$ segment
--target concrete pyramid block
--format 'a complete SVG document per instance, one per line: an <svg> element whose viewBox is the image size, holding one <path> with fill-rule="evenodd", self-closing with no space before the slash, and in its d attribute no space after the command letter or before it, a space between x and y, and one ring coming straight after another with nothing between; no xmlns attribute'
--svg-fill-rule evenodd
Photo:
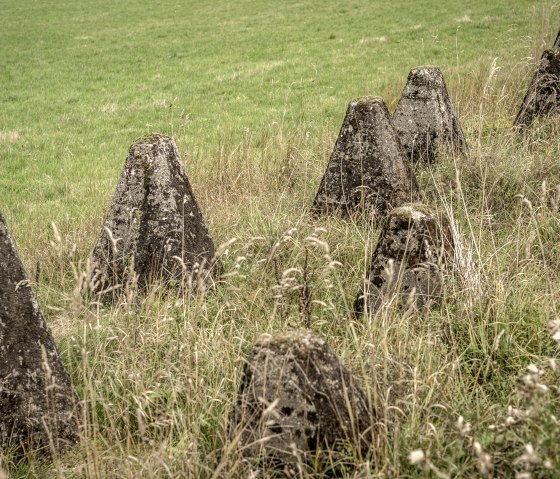
<svg viewBox="0 0 560 479"><path fill-rule="evenodd" d="M327 213L336 212L344 216L351 216L365 212L377 218L382 217L391 209L405 202L419 201L420 193L413 170L400 144L390 119L389 113L383 99L376 97L361 97L350 102L337 140L313 204L313 210L317 213Z"/></svg>
<svg viewBox="0 0 560 479"><path fill-rule="evenodd" d="M338 455L353 449L359 454L366 455L372 443L372 412L365 394L350 373L322 338L308 331L295 331L261 335L249 355L245 365L230 432L231 439L237 441L238 450L246 462L264 471L268 469L281 470L288 475L297 470L297 463L312 467L325 461L329 454L336 459Z"/></svg>
<svg viewBox="0 0 560 479"><path fill-rule="evenodd" d="M139 287L143 289L155 281L183 281L194 277L194 281L202 280L207 283L213 281L213 274L220 270L220 262L214 263L215 246L210 236L186 175L174 140L166 136L155 134L137 139L131 146L99 239L92 253L93 274L91 280L91 288L94 292L113 291L117 293L132 280L136 280Z"/></svg>
<svg viewBox="0 0 560 479"><path fill-rule="evenodd" d="M466 152L466 142L458 119L453 108L442 73L438 67L423 66L414 69L409 73L408 80L393 116L393 124L401 142L409 158L415 162L419 161L434 162L439 148L446 147L457 154Z"/></svg>
<svg viewBox="0 0 560 479"><path fill-rule="evenodd" d="M39 450L49 455L64 451L79 440L79 399L72 385L71 380L61 360L49 328L42 314L4 220L0 214L0 447L28 450Z"/></svg>
<svg viewBox="0 0 560 479"><path fill-rule="evenodd" d="M451 271L455 247L452 232L447 218L438 214L429 207L419 204L406 204L391 211L385 220L378 242L371 259L366 278L364 290L358 295L355 306L356 311L373 313L383 306L395 301L401 306L411 306L418 309L429 303L439 302L441 295L444 277Z"/></svg>
<svg viewBox="0 0 560 479"><path fill-rule="evenodd" d="M560 46L545 51L542 56L539 65L526 94L520 109L514 122L514 128L529 128L536 118L543 115L556 114L560 113ZM556 40L555 45L560 40Z"/></svg>

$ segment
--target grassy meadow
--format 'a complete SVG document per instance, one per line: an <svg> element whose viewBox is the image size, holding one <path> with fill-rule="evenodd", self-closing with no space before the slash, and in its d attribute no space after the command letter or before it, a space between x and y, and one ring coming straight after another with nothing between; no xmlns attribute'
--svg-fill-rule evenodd
<svg viewBox="0 0 560 479"><path fill-rule="evenodd" d="M560 473L560 375L555 362L560 328L560 119L544 119L523 136L509 130L543 49L551 46L560 25L560 8L552 2L518 1L298 1L242 0L129 2L0 0L0 206L83 404L83 439L81 444L49 465L32 458L16 465L8 452L0 453L0 478L199 478L243 477L226 431L246 355L260 333L306 327L324 336L371 397L380 418L378 441L367 458L349 458L348 478L432 477L557 477ZM354 318L350 313L377 238L377 226L309 215L309 209L338 133L349 100L360 95L381 95L394 110L410 69L427 63L441 67L469 145L468 157L441 156L436 165L416 169L426 202L453 216L463 244L442 305L414 316L390 307L369 318ZM219 246L227 275L215 292L188 297L154 290L142 298L130 295L112 307L84 300L78 284L100 229L131 142L150 131L175 137L188 175L214 241ZM300 477L324 477L320 471Z"/></svg>

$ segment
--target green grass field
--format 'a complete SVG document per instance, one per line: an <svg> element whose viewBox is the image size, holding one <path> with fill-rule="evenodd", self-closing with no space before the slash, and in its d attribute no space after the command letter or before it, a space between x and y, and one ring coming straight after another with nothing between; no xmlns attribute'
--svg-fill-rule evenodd
<svg viewBox="0 0 560 479"><path fill-rule="evenodd" d="M384 419L384 431L366 463L360 463L348 477L481 477L492 464L488 477L556 477L560 470L558 373L550 362L558 353L546 325L558 317L560 296L560 120L542 120L524 137L509 130L542 50L552 44L560 24L560 9L551 2L370 1L318 2L257 0L197 2L139 2L0 1L0 206L29 273L40 263L41 275L34 287L80 396L84 399L84 437L81 445L49 466L33 460L14 466L9 455L0 456L0 477L158 477L239 477L227 436L227 423L241 376L242 360L260 333L306 326L323 335L363 384ZM441 307L413 318L391 309L368 319L353 319L349 313L378 234L376 228L330 218L313 219L307 214L336 138L349 100L360 95L382 95L393 110L412 67L433 63L442 69L471 150L467 158L441 157L437 165L416 171L427 202L454 215L464 240L464 257L472 258L471 267L456 276ZM227 282L208 296L169 298L156 291L141 299L139 308L125 302L110 308L85 302L75 285L97 237L131 142L150 131L175 136L193 188L216 244L223 244ZM299 310L300 288L307 257L313 302L310 317ZM408 463L408 453L420 447L428 456L420 466ZM530 364L537 366L531 387L520 381ZM471 424L470 430L456 421L462 416ZM527 457L529 443L539 457ZM289 288L279 280L287 270Z"/></svg>
<svg viewBox="0 0 560 479"><path fill-rule="evenodd" d="M307 133L315 143L312 166L319 175L329 150L316 148L317 138L335 138L348 101L357 95L372 94L384 95L393 108L410 69L421 64L436 64L444 69L451 91L459 95L483 64L488 69L493 58L509 72L544 45L534 38L550 40L556 31L547 9L533 2L471 2L467 8L462 2L446 2L444 6L424 2L394 3L355 1L340 5L326 1L320 8L311 2L199 2L143 4L130 3L118 8L103 2L55 2L41 1L3 4L3 27L1 33L0 151L2 206L15 232L28 231L32 223L42 238L51 221L68 223L78 231L95 216L99 224L131 141L148 132L154 131L175 135L194 183L202 188L230 168L227 163L238 159L231 152L241 143L257 150L250 155L255 166L266 164L268 152L262 150L271 136L284 135L283 142L298 147ZM22 244L22 248L36 250L36 245ZM460 100L457 109L466 108Z"/></svg>

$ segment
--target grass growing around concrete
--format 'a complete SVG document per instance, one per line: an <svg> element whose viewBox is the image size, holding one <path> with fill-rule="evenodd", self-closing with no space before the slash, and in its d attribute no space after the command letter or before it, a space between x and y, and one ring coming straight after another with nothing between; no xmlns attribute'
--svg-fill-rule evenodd
<svg viewBox="0 0 560 479"><path fill-rule="evenodd" d="M34 461L13 466L8 455L1 456L0 469L15 477L235 477L238 472L227 436L227 426L246 353L260 333L304 326L322 334L361 381L384 420L378 443L349 477L468 477L487 476L554 477L558 472L558 402L555 333L559 299L560 219L559 120L540 121L525 137L508 131L541 51L556 38L560 15L557 6L532 2L366 2L272 2L259 0L238 2L123 4L104 2L5 2L0 36L0 206L30 274L40 265L39 281L34 286L84 405L84 438L81 445L49 466ZM349 313L379 232L375 227L332 219L313 219L307 214L350 98L379 93L394 109L410 68L434 63L443 70L471 150L468 158L441 157L438 165L416 172L428 202L454 215L464 243L463 259L472 259L449 285L445 302L431 313L410 317L390 308L369 319L354 319ZM156 289L148 296L109 308L85 302L75 287L96 238L130 142L151 131L174 135L215 243L222 244L227 281L209 296L169 298Z"/></svg>

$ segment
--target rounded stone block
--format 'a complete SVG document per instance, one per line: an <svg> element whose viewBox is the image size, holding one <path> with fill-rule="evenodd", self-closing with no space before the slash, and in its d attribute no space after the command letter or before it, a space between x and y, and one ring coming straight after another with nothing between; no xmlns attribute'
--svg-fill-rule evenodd
<svg viewBox="0 0 560 479"><path fill-rule="evenodd" d="M371 259L366 278L364 290L358 295L355 306L357 312L375 313L382 306L386 306L395 301L402 307L420 308L440 300L444 278L451 269L454 253L454 240L448 220L427 206L419 204L407 204L391 211L386 219Z"/></svg>
<svg viewBox="0 0 560 479"><path fill-rule="evenodd" d="M310 470L320 464L325 467L329 457L343 459L353 449L356 454L366 455L372 441L372 414L366 396L350 373L323 339L308 331L295 331L261 336L251 351L245 364L242 382L236 404L230 434L246 463L264 470L281 470L288 474L296 470L299 463Z"/></svg>

